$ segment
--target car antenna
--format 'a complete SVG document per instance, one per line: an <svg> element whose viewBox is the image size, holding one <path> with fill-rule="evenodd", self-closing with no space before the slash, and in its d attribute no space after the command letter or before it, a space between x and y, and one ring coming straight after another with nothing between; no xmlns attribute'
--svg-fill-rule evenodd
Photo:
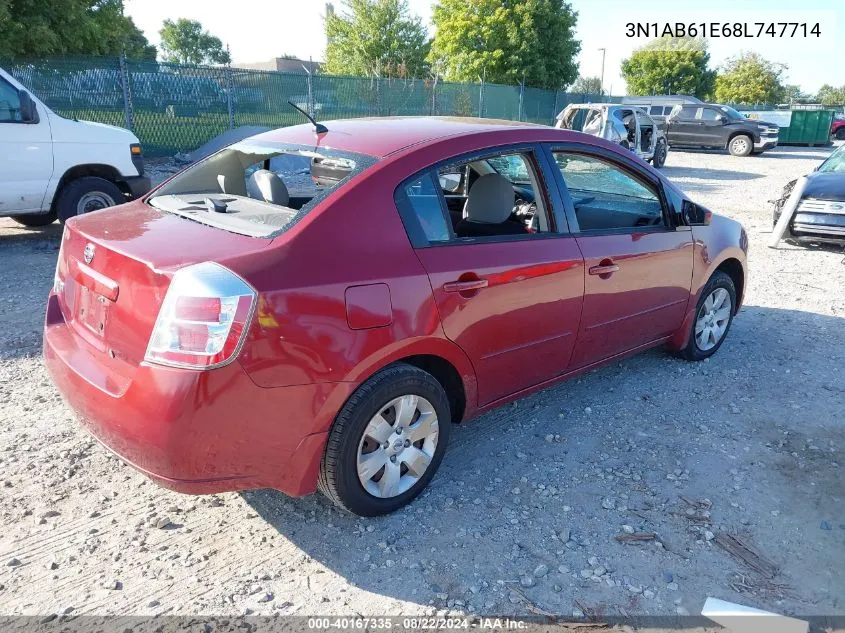
<svg viewBox="0 0 845 633"><path fill-rule="evenodd" d="M317 122L314 117L310 115L304 110L292 102L292 101L288 101L289 105L304 115L314 126L314 131L318 134L327 133L328 129L322 124Z"/></svg>

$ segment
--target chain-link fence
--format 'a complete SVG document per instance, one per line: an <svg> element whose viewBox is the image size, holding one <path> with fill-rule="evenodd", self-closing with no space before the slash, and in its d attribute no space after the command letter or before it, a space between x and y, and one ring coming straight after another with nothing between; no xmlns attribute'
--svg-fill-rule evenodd
<svg viewBox="0 0 845 633"><path fill-rule="evenodd" d="M300 74L221 67L190 66L159 62L134 61L123 58L94 57L29 60L0 60L0 65L60 115L128 127L139 137L148 156L189 152L228 129L244 125L285 126L302 122L302 115L288 105L289 100L321 120L369 116L427 115L476 116L552 124L556 114L568 104L603 100L599 95L585 95L518 86L454 83L425 79L383 79ZM619 98L603 98L618 103Z"/></svg>

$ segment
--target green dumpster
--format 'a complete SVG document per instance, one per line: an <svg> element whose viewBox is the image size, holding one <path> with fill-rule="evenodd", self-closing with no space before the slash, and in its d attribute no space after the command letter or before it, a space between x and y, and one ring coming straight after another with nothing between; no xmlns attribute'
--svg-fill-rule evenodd
<svg viewBox="0 0 845 633"><path fill-rule="evenodd" d="M792 110L789 127L780 127L778 144L787 145L825 145L829 143L831 123L835 114L833 110Z"/></svg>

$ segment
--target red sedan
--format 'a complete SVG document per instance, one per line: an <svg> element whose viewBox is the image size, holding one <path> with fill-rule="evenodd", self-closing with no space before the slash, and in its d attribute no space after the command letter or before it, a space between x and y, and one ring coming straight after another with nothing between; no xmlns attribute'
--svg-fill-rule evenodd
<svg viewBox="0 0 845 633"><path fill-rule="evenodd" d="M599 365L650 347L665 345L691 360L705 359L719 348L742 301L746 280L747 237L740 224L695 205L653 168L615 145L578 133L527 124L468 119L390 118L328 122L324 133L305 125L271 131L232 145L168 180L144 199L67 221L45 322L44 355L52 377L87 429L111 450L162 485L181 492L202 493L269 487L296 497L320 490L339 505L362 516L391 512L415 498L434 476L449 441L450 425Z"/></svg>

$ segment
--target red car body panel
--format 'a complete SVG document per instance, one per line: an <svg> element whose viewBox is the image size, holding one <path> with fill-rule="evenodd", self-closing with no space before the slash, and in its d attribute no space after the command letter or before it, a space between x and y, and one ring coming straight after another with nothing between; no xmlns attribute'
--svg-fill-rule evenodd
<svg viewBox="0 0 845 633"><path fill-rule="evenodd" d="M611 143L549 127L488 121L400 118L329 122L330 132L316 137L309 125L260 134L262 140L323 146L382 157L361 175L341 184L295 225L273 240L245 237L160 212L139 201L68 221L57 271L65 289L49 294L43 353L52 377L87 429L117 454L168 488L193 494L271 486L295 497L313 492L328 433L339 410L356 388L376 372L397 360L435 358L452 368L463 386L457 418L468 418L572 375L662 342L684 347L700 290L713 271L729 258L745 271L745 234L737 223L714 215L712 225L680 230L593 236L552 234L529 240L413 248L392 197L400 181L446 158L507 144L578 143L620 156L675 190L653 169ZM182 266L204 261L216 261L246 280L258 293L256 310L235 363L207 371L163 367L142 360L171 275ZM460 292L447 292L444 283L486 278L485 288ZM589 271L611 257L621 268L610 276L592 275ZM105 330L96 332L82 308L104 318ZM90 243L99 253L88 265L82 261L83 249ZM553 191L548 204L561 204Z"/></svg>

